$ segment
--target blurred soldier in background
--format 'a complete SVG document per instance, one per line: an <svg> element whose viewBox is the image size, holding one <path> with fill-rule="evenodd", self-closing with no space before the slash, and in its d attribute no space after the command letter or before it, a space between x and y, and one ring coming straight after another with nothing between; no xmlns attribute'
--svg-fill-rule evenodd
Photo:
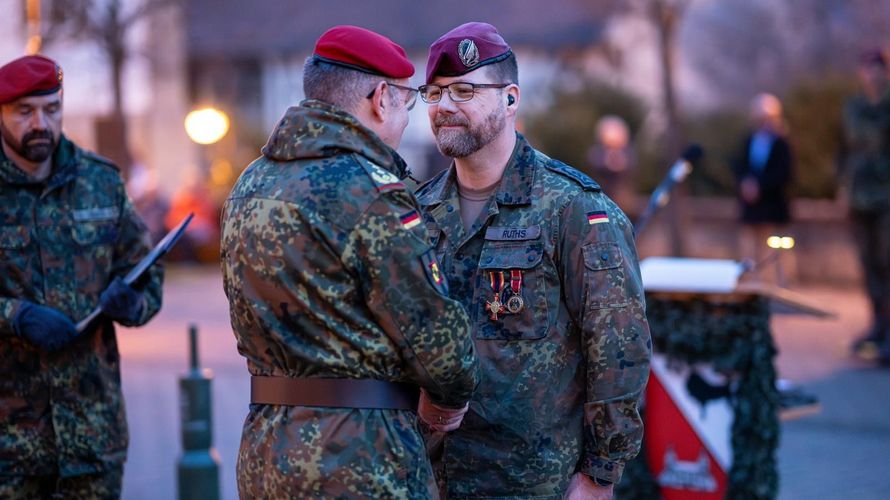
<svg viewBox="0 0 890 500"><path fill-rule="evenodd" d="M884 363L890 363L890 82L887 54L876 49L867 51L861 55L858 74L862 91L848 101L844 109L845 157L842 165L846 179L852 224L859 251L873 314L872 324L868 332L854 343L853 349L856 354L869 359L877 359Z"/></svg>
<svg viewBox="0 0 890 500"><path fill-rule="evenodd" d="M625 463L639 452L643 430L637 407L649 373L650 339L632 226L622 211L584 174L534 149L514 127L521 100L516 57L493 25L467 22L442 36L430 48L425 83L420 90L440 152L454 159L452 166L418 189L418 199L425 209L425 220L455 297L469 310L482 376L462 425L452 433L431 435L430 448L438 480L450 498L530 498L612 498L612 484L620 480Z"/></svg>
<svg viewBox="0 0 890 500"><path fill-rule="evenodd" d="M252 377L251 407L244 425L236 472L241 498L435 498L435 483L416 417L418 385L424 391L421 418L444 432L458 425L478 379L478 364L464 308L447 297L447 284L428 239L416 200L400 179L406 176L406 164L394 150L399 144L418 91L406 86L414 69L401 47L379 34L352 26L338 26L322 34L304 68L304 89L308 99L286 111L257 159L242 174L224 205L222 220L222 268L234 334Z"/></svg>
<svg viewBox="0 0 890 500"><path fill-rule="evenodd" d="M129 202L117 166L76 146L62 134L62 70L53 60L40 56L25 56L0 68L0 129L3 135L0 156L0 380L0 498L119 498L128 438L120 381L120 360L113 321L127 326L144 325L161 307L162 269L154 265L134 288L123 283L122 277L151 250L149 233ZM100 303L105 313L78 336L73 321L84 318Z"/></svg>

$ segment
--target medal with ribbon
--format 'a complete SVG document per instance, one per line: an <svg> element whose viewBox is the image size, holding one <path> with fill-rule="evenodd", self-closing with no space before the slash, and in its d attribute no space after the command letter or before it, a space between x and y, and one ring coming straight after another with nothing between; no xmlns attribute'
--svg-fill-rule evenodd
<svg viewBox="0 0 890 500"><path fill-rule="evenodd" d="M506 309L512 314L517 314L524 308L524 302L521 296L522 278L522 271L519 269L514 269L510 271L511 275L510 287L513 295L506 301Z"/></svg>
<svg viewBox="0 0 890 500"><path fill-rule="evenodd" d="M485 308L490 314L490 318L493 322L498 320L498 314L502 314L506 309L500 299L502 290L504 286L504 275L503 271L490 271L490 284L493 291L494 292L492 301L486 303Z"/></svg>

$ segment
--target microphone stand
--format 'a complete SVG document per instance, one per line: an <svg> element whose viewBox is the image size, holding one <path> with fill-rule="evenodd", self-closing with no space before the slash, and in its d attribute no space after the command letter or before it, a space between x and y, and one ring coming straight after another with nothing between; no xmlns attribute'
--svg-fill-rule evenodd
<svg viewBox="0 0 890 500"><path fill-rule="evenodd" d="M653 192L644 211L638 219L635 225L635 231L636 239L638 239L656 212L670 201L670 194L673 189L684 180L693 171L693 163L702 157L703 152L700 146L693 144L686 149L680 159L675 162L670 169L667 175Z"/></svg>

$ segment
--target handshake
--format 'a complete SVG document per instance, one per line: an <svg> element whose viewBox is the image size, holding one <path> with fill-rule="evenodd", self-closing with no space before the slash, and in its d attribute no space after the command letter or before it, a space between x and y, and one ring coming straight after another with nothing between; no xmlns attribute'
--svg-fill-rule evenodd
<svg viewBox="0 0 890 500"><path fill-rule="evenodd" d="M431 402L428 395L422 388L418 408L418 415L421 421L425 424L432 430L438 432L447 432L452 431L458 428L468 410L468 403L459 409L449 409L438 406Z"/></svg>

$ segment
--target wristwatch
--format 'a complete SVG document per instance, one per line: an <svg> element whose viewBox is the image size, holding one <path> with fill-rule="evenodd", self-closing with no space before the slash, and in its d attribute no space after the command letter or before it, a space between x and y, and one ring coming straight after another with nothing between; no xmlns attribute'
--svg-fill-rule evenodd
<svg viewBox="0 0 890 500"><path fill-rule="evenodd" d="M613 483L614 482L602 479L601 479L597 477L591 476L591 478L595 484L601 487L607 487L612 485Z"/></svg>

